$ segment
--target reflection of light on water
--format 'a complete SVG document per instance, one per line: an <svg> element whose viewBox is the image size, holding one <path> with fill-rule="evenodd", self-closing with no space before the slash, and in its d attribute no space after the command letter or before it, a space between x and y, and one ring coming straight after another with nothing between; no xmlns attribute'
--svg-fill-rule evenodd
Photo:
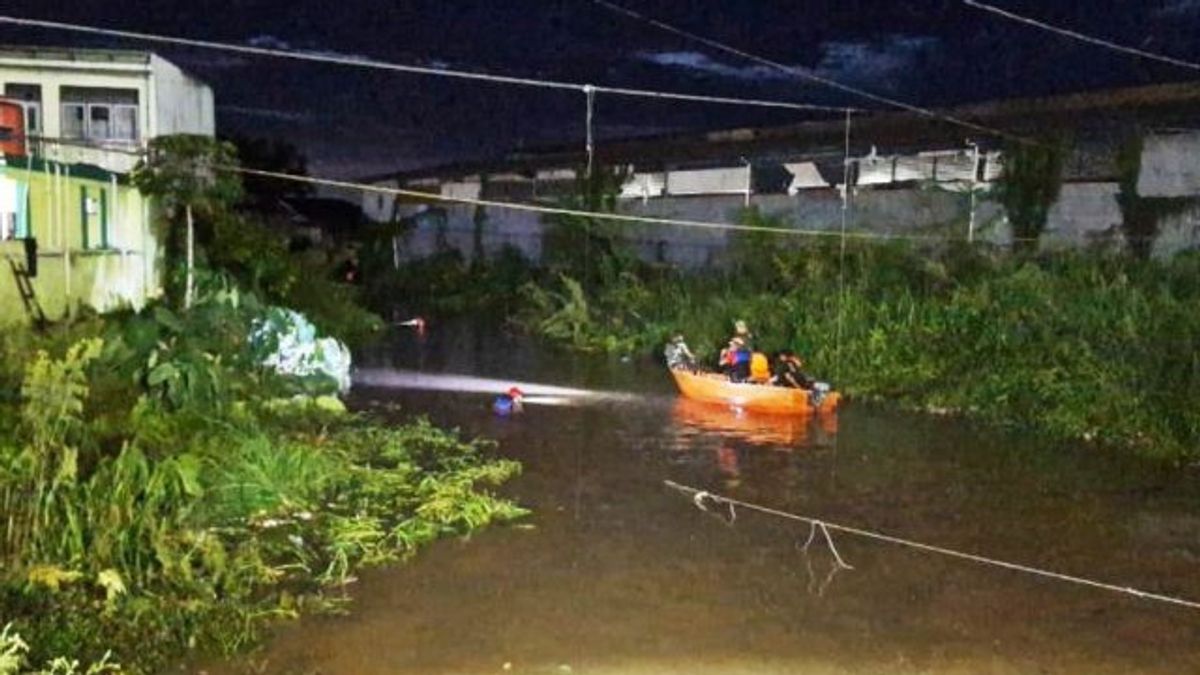
<svg viewBox="0 0 1200 675"><path fill-rule="evenodd" d="M522 398L522 404L529 405L562 406L568 406L577 405L578 401L568 397L544 396L526 396Z"/></svg>
<svg viewBox="0 0 1200 675"><path fill-rule="evenodd" d="M569 405L585 401L629 401L637 398L632 394L565 387L518 381L496 379L454 374L433 374L414 371L386 369L364 369L354 372L353 379L355 384L363 386L464 393L482 393L497 394L505 392L515 386L525 394L524 402L543 405Z"/></svg>

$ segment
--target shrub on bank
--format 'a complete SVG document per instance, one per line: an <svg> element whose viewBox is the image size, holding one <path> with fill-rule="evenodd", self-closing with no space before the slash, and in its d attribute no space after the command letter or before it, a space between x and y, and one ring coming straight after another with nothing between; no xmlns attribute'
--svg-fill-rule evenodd
<svg viewBox="0 0 1200 675"><path fill-rule="evenodd" d="M420 419L403 426L384 426L347 412L337 399L319 394L337 390L335 383L293 378L261 366L248 337L264 309L253 299L226 288L206 294L191 311L176 313L162 306L67 327L40 341L5 340L0 378L18 379L19 397L0 402L0 419L13 421L0 429L0 495L6 516L0 541L0 614L29 649L14 651L14 670L63 656L86 664L120 663L130 672L155 672L187 649L231 652L251 643L268 620L338 605L338 596L326 593L350 580L357 566L401 559L435 538L518 517L525 511L489 491L520 470L516 463L488 459L486 443L463 440Z"/></svg>

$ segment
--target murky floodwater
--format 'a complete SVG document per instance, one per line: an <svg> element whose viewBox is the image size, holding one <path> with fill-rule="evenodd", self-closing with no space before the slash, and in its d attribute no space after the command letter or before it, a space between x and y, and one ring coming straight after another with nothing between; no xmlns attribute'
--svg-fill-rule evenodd
<svg viewBox="0 0 1200 675"><path fill-rule="evenodd" d="M401 336L380 365L645 393L638 400L582 406L533 406L518 420L491 417L486 394L362 389L354 395L362 407L399 403L406 411L500 441L499 454L523 461L526 473L504 491L534 510L529 529L497 527L463 541L440 541L408 564L363 573L348 617L313 617L281 626L265 648L238 666L259 672L357 675L423 673L1200 673L1200 611L1174 607L836 534L833 542L853 570L837 570L826 546L800 551L809 527L741 510L732 525L663 485L665 478L750 501L917 540L1167 594L1200 599L1200 483L1192 478L983 430L965 424L850 405L835 420L799 424L738 416L677 402L665 374L649 363L575 359L466 327L453 333L434 331L423 345Z"/></svg>

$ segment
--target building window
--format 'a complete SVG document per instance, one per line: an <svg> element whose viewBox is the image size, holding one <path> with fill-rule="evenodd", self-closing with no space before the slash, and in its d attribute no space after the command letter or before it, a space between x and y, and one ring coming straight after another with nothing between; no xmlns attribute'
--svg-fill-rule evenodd
<svg viewBox="0 0 1200 675"><path fill-rule="evenodd" d="M17 102L21 104L24 110L26 129L27 134L31 136L38 136L42 134L41 94L41 85L30 84L8 83L4 89L4 97Z"/></svg>
<svg viewBox="0 0 1200 675"><path fill-rule="evenodd" d="M98 141L112 141L133 142L138 140L138 117L137 90L129 90L71 87L62 87L62 108L63 114L62 135L68 138Z"/></svg>
<svg viewBox="0 0 1200 675"><path fill-rule="evenodd" d="M81 139L86 137L86 106L78 104L63 104L62 127L62 134L64 138L75 139Z"/></svg>

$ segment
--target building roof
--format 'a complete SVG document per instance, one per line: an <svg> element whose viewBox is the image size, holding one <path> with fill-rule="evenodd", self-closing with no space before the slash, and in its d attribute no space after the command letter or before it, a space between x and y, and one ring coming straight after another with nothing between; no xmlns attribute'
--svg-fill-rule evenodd
<svg viewBox="0 0 1200 675"><path fill-rule="evenodd" d="M153 54L147 51L104 49L84 49L61 47L23 46L7 46L0 46L0 61L11 59L50 61L69 61L93 64L107 64L148 65L151 61Z"/></svg>
<svg viewBox="0 0 1200 675"><path fill-rule="evenodd" d="M944 115L1018 135L1043 137L1056 130L1085 138L1104 136L1136 126L1158 128L1200 125L1200 81L1076 93L1056 96L985 102L936 111ZM743 157L765 162L842 160L845 140L845 118L839 117L778 126L680 133L623 140L600 141L596 149L596 160L607 165L635 165L641 170L726 165ZM1004 140L913 112L886 112L856 114L851 127L851 154L862 155L875 146L880 153L900 153L945 148L962 148L969 139L985 147L1003 146ZM396 180L402 182L430 177L449 178L504 172L531 173L541 169L581 166L586 160L582 141L568 146L560 145L516 152L494 160L452 164L364 178L368 181Z"/></svg>

